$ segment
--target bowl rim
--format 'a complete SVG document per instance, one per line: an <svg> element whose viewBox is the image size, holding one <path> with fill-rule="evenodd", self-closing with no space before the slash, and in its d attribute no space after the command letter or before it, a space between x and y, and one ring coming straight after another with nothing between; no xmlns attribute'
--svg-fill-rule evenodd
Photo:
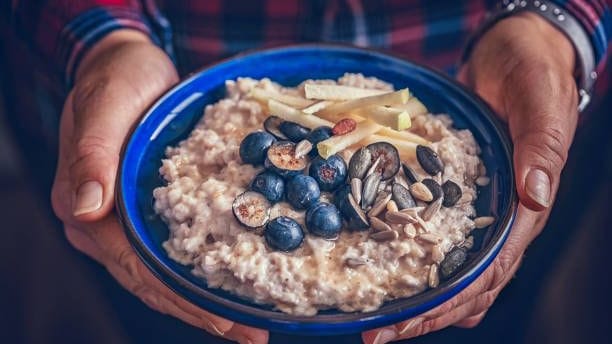
<svg viewBox="0 0 612 344"><path fill-rule="evenodd" d="M307 335L331 335L352 333L387 325L410 318L438 306L457 294L479 277L499 253L509 234L517 213L518 203L512 159L512 146L502 123L495 115L492 109L474 92L442 72L407 59L399 54L378 49L357 47L352 45L332 43L305 43L284 45L248 50L205 66L191 73L161 95L132 126L122 146L116 181L115 203L118 216L128 240L141 260L154 276L183 299L207 311L237 322L247 325L283 333ZM272 54L292 50L304 50L310 52L329 50L338 52L374 55L384 59L391 59L398 63L409 64L435 75L459 92L463 93L484 112L483 121L487 121L494 130L510 163L509 175L511 192L507 211L498 220L498 226L486 246L481 248L469 265L462 267L461 273L456 274L438 288L430 289L410 297L393 300L396 304L391 307L386 302L378 309L368 312L344 312L340 311L336 314L317 314L313 316L293 315L274 310L265 309L258 305L240 303L215 294L193 283L172 269L155 255L140 238L136 229L129 216L124 198L125 191L123 187L124 177L123 171L126 166L125 156L136 131L161 104L181 89L189 85L202 74L229 63L260 54Z"/></svg>

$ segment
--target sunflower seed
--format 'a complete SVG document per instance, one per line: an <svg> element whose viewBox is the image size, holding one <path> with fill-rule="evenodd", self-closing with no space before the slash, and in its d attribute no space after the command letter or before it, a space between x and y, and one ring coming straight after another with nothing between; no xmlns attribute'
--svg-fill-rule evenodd
<svg viewBox="0 0 612 344"><path fill-rule="evenodd" d="M400 210L408 208L416 207L416 204L408 189L400 184L395 182L392 187L392 191L393 199L397 205Z"/></svg>
<svg viewBox="0 0 612 344"><path fill-rule="evenodd" d="M414 172L415 171L406 164L404 162L402 165L402 169L407 180L409 185L413 183L415 183L419 181L418 175Z"/></svg>
<svg viewBox="0 0 612 344"><path fill-rule="evenodd" d="M369 218L370 222L370 226L375 230L378 232L387 231L392 231L392 228L387 224L381 220L376 217L371 217Z"/></svg>
<svg viewBox="0 0 612 344"><path fill-rule="evenodd" d="M363 186L361 204L362 209L365 209L373 203L378 192L378 188L381 180L381 175L378 173L373 173L368 175L364 181Z"/></svg>
<svg viewBox="0 0 612 344"><path fill-rule="evenodd" d="M371 160L372 158L370 150L365 147L362 147L354 153L349 162L349 174L350 178L358 178L362 179L365 175L371 165Z"/></svg>
<svg viewBox="0 0 612 344"><path fill-rule="evenodd" d="M401 224L416 223L417 219L414 217L404 213L400 212L388 212L385 214L385 218L388 222L396 224Z"/></svg>
<svg viewBox="0 0 612 344"><path fill-rule="evenodd" d="M367 264L367 261L361 258L354 258L350 257L352 258L348 258L345 260L345 264L350 268L355 268Z"/></svg>
<svg viewBox="0 0 612 344"><path fill-rule="evenodd" d="M428 187L424 184L420 182L417 182L410 185L409 189L411 194L416 198L423 201L428 202L433 200L433 196L431 192Z"/></svg>
<svg viewBox="0 0 612 344"><path fill-rule="evenodd" d="M440 263L444 258L444 253L441 248L439 244L437 244L432 247L431 256L432 256L432 260L436 262L436 263Z"/></svg>
<svg viewBox="0 0 612 344"><path fill-rule="evenodd" d="M480 176L475 180L475 184L482 187L487 186L490 182L490 178L486 176Z"/></svg>
<svg viewBox="0 0 612 344"><path fill-rule="evenodd" d="M484 176L486 175L486 170L487 172L486 166L481 162L480 164L479 162L478 169L479 175Z"/></svg>
<svg viewBox="0 0 612 344"><path fill-rule="evenodd" d="M387 204L391 198L391 194L387 194L381 193L378 195L384 195L383 197L379 197L375 202L371 209L368 212L368 216L373 217L378 216L385 208Z"/></svg>
<svg viewBox="0 0 612 344"><path fill-rule="evenodd" d="M415 238L417 233L415 226L411 223L404 225L403 230L407 237L411 239Z"/></svg>
<svg viewBox="0 0 612 344"><path fill-rule="evenodd" d="M454 206L457 202L462 196L462 192L460 186L452 181L448 179L442 186L442 190L444 195L443 206L450 207Z"/></svg>
<svg viewBox="0 0 612 344"><path fill-rule="evenodd" d="M443 191L439 183L435 181L436 180L430 178L426 178L421 181L422 185L423 184L428 188L432 195L432 201L434 201L443 196Z"/></svg>
<svg viewBox="0 0 612 344"><path fill-rule="evenodd" d="M387 211L391 212L392 211L399 211L397 204L392 199L387 202L386 207Z"/></svg>
<svg viewBox="0 0 612 344"><path fill-rule="evenodd" d="M471 250L474 245L474 237L472 236L470 236L463 242L462 247L463 247L467 250Z"/></svg>
<svg viewBox="0 0 612 344"><path fill-rule="evenodd" d="M376 170L381 162L381 157L378 157L372 164L366 173L366 177L377 171Z"/></svg>
<svg viewBox="0 0 612 344"><path fill-rule="evenodd" d="M435 214L439 211L443 203L442 198L438 198L437 200L431 203L422 211L420 215L423 220L428 221L432 219Z"/></svg>
<svg viewBox="0 0 612 344"><path fill-rule="evenodd" d="M474 222L475 227L481 229L489 226L495 222L495 218L491 216L485 216L481 217L478 217L473 220Z"/></svg>
<svg viewBox="0 0 612 344"><path fill-rule="evenodd" d="M418 238L421 240L429 243L436 244L440 243L443 240L438 235L431 233L423 233L418 236Z"/></svg>
<svg viewBox="0 0 612 344"><path fill-rule="evenodd" d="M432 264L430 268L430 269L428 277L428 284L430 288L434 288L438 287L439 283L438 265L436 264Z"/></svg>
<svg viewBox="0 0 612 344"><path fill-rule="evenodd" d="M303 140L298 143L297 144L295 148L294 156L297 160L307 155L312 150L313 146L311 142L307 140Z"/></svg>
<svg viewBox="0 0 612 344"><path fill-rule="evenodd" d="M362 180L358 178L353 178L350 183L351 187L351 193L357 204L361 203L362 193Z"/></svg>
<svg viewBox="0 0 612 344"><path fill-rule="evenodd" d="M381 231L383 232L378 232L372 233L368 236L373 240L379 242L383 242L396 240L398 237L398 233L395 231Z"/></svg>
<svg viewBox="0 0 612 344"><path fill-rule="evenodd" d="M433 176L443 170L443 164L436 153L429 147L421 145L417 145L416 152L417 159L422 168L429 174Z"/></svg>
<svg viewBox="0 0 612 344"><path fill-rule="evenodd" d="M409 215L415 218L420 215L418 214L426 208L424 207L414 207L412 208L407 208L400 211L402 213L408 214Z"/></svg>

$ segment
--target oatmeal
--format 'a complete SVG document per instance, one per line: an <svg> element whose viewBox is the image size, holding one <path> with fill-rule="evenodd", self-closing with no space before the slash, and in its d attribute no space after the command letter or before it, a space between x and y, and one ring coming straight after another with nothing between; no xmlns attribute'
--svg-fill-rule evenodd
<svg viewBox="0 0 612 344"><path fill-rule="evenodd" d="M394 90L390 84L358 74L347 74L337 80L307 80L295 88L282 87L268 80L241 79L226 82L227 97L206 107L203 117L188 138L175 147L168 147L160 171L167 184L154 190L155 210L168 225L171 234L163 246L174 261L193 266L192 273L206 280L210 287L223 289L260 304L271 304L283 312L302 315L315 315L319 309L337 308L346 312L375 310L388 300L410 296L436 286L465 260L466 251L473 242L469 232L475 227L473 201L477 198L476 181L486 179L484 167L478 156L479 148L469 130L455 130L448 115L432 115L405 90ZM488 226L495 219L478 221Z"/></svg>

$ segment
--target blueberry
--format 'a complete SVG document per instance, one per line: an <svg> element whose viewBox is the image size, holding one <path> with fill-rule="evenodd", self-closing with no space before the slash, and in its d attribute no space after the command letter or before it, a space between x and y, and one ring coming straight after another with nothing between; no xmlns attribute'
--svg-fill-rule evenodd
<svg viewBox="0 0 612 344"><path fill-rule="evenodd" d="M289 121L284 121L279 124L278 128L282 134L284 134L289 140L294 142L298 142L306 138L306 136L310 133L310 129L307 128L297 123Z"/></svg>
<svg viewBox="0 0 612 344"><path fill-rule="evenodd" d="M258 131L249 134L244 138L240 145L239 152L241 158L244 163L255 165L259 165L263 163L266 157L267 149L277 140L271 134L262 131Z"/></svg>
<svg viewBox="0 0 612 344"><path fill-rule="evenodd" d="M308 158L303 156L303 157L296 158L295 153L296 144L286 141L279 141L272 144L267 151L267 157L265 160L264 166L268 169L276 173L285 178L291 178L291 177L301 173L306 167L308 162Z"/></svg>
<svg viewBox="0 0 612 344"><path fill-rule="evenodd" d="M317 202L320 196L320 191L318 183L312 177L300 174L293 177L287 182L286 191L286 197L288 202L296 209L306 209Z"/></svg>
<svg viewBox="0 0 612 344"><path fill-rule="evenodd" d="M318 155L318 151L315 146L320 142L329 138L333 135L332 132L332 128L328 126L321 126L312 130L305 138L313 144L313 148L309 155L313 157Z"/></svg>
<svg viewBox="0 0 612 344"><path fill-rule="evenodd" d="M302 227L294 220L288 217L282 216L274 219L269 222L264 230L263 234L268 245L274 249L284 251L290 251L299 247L303 240L304 234Z"/></svg>
<svg viewBox="0 0 612 344"><path fill-rule="evenodd" d="M326 238L333 238L337 237L341 230L342 226L342 221L339 210L332 204L320 202L310 207L306 213L305 224L311 234Z"/></svg>
<svg viewBox="0 0 612 344"><path fill-rule="evenodd" d="M319 184L321 190L326 191L333 191L345 181L347 173L347 166L343 159L339 155L335 154L326 159L324 159L320 156L314 159L311 164L309 170L309 175L315 179Z"/></svg>
<svg viewBox="0 0 612 344"><path fill-rule="evenodd" d="M251 190L258 192L265 196L269 201L274 203L280 201L284 194L284 181L281 176L273 172L269 171L264 171L256 175L251 184Z"/></svg>

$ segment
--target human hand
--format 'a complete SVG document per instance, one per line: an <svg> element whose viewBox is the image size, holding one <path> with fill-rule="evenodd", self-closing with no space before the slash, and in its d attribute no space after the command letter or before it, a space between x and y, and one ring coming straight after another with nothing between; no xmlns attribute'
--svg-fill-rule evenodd
<svg viewBox="0 0 612 344"><path fill-rule="evenodd" d="M516 219L509 236L498 256L479 278L463 291L443 304L419 316L385 328L365 332L361 335L365 343L385 343L390 341L415 337L453 325L461 327L474 327L480 322L502 289L510 280L518 268L523 254L529 244L541 231L550 213L550 208L554 200L560 177L577 124L577 109L578 93L573 75L575 58L573 47L567 38L547 22L535 14L525 13L502 20L489 30L476 45L469 59L460 71L459 79L482 96L508 125L514 147L514 164L517 191L520 201Z"/></svg>
<svg viewBox="0 0 612 344"><path fill-rule="evenodd" d="M131 247L114 212L114 188L121 147L130 129L152 102L167 89L178 81L176 70L164 52L153 45L146 36L138 32L125 30L112 33L95 46L86 56L78 70L75 84L64 105L60 126L60 147L58 165L52 192L52 202L55 213L63 222L66 236L73 246L104 265L117 281L153 309L178 318L194 326L204 329L213 334L244 343L265 343L269 339L266 331L237 324L204 311L178 296L159 281L141 262Z"/></svg>

